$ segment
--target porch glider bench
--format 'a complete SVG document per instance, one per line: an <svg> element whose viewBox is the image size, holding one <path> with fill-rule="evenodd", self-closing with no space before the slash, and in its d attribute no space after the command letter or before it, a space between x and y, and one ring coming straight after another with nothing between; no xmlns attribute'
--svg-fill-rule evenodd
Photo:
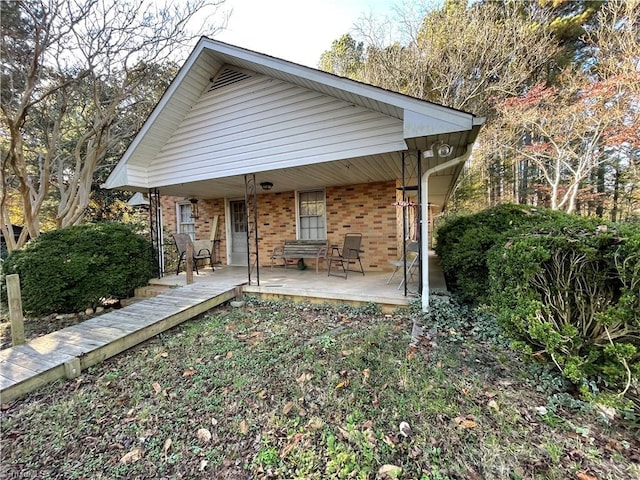
<svg viewBox="0 0 640 480"><path fill-rule="evenodd" d="M270 256L272 269L277 260L282 260L284 269L289 265L296 264L300 259L309 258L316 258L316 273L318 273L320 260L327 258L328 242L325 240L285 240L284 244L274 249Z"/></svg>

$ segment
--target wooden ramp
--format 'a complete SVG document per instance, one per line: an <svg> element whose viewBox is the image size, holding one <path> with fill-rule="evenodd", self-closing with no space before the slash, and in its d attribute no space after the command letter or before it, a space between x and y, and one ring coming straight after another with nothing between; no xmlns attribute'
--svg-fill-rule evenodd
<svg viewBox="0 0 640 480"><path fill-rule="evenodd" d="M155 297L143 300L129 306L93 318L81 323L35 339L25 344L0 351L0 401L5 404L45 384L61 378L72 378L79 375L80 371L98 363L235 297L235 285L194 284L172 289Z"/></svg>

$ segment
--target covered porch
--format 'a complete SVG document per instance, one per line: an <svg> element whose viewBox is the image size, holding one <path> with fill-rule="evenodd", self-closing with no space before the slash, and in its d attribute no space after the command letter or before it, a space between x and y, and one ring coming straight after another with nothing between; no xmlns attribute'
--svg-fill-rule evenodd
<svg viewBox="0 0 640 480"><path fill-rule="evenodd" d="M198 274L193 274L194 283L206 285L227 285L234 284L242 287L242 293L268 298L279 298L316 303L344 303L358 305L373 303L378 304L385 313L406 306L419 297L419 275L408 278L406 296L403 282L405 278L401 268L389 283L391 272L368 272L364 275L356 274L349 275L347 280L338 277L328 276L325 268L317 274L313 268L302 270L292 267L261 268L259 285L249 283L247 268L238 266L215 266L215 272L209 266L200 268ZM429 263L429 285L432 292L446 292L447 288L439 259L431 250L428 255ZM177 275L173 274L150 280L151 288L168 288L186 285L186 272L181 272Z"/></svg>

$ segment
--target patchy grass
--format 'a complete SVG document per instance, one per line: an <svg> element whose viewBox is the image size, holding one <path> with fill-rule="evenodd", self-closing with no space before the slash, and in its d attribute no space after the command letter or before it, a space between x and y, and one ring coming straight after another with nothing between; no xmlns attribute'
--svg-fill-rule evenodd
<svg viewBox="0 0 640 480"><path fill-rule="evenodd" d="M372 307L356 309L250 300L244 309L219 308L84 372L78 379L49 385L2 410L2 478L72 479L77 478L193 478L370 479L379 478L434 479L634 479L640 477L640 442L635 434L599 413L597 409L568 395L561 380L541 366L527 366L500 344L498 331L490 322L471 324L452 308L433 317L433 328L419 349L408 350L412 320L405 314L381 315ZM398 431L401 421L410 425L411 433L407 438Z"/></svg>

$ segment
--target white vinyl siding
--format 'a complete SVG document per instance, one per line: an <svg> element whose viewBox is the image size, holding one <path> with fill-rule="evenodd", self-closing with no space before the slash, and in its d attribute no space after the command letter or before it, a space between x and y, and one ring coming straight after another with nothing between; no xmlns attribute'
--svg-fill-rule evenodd
<svg viewBox="0 0 640 480"><path fill-rule="evenodd" d="M472 143L484 120L467 113L336 76L203 37L199 42L105 183L106 188L129 187L133 190L182 185L190 182L228 178L258 171L280 171L339 160L368 158L372 161L411 148L408 144L416 136L468 132ZM252 77L210 92L211 81L224 69L237 69ZM235 139L243 145L232 145L226 140L246 130L249 138ZM324 99L333 110L314 110L317 99ZM239 194L231 188L230 196ZM262 110L251 109L253 103ZM189 165L194 152L194 165ZM228 116L216 118L217 113ZM276 136L270 139L267 132Z"/></svg>
<svg viewBox="0 0 640 480"><path fill-rule="evenodd" d="M325 197L324 191L318 189L317 191L299 192L297 208L298 216L298 238L301 240L322 240L326 239L326 220Z"/></svg>
<svg viewBox="0 0 640 480"><path fill-rule="evenodd" d="M403 126L402 120L271 78L256 75L236 84L203 94L152 163L149 183L157 186L174 184L176 178L188 182L268 170L320 163L340 159L401 150L406 147L402 134Z"/></svg>

